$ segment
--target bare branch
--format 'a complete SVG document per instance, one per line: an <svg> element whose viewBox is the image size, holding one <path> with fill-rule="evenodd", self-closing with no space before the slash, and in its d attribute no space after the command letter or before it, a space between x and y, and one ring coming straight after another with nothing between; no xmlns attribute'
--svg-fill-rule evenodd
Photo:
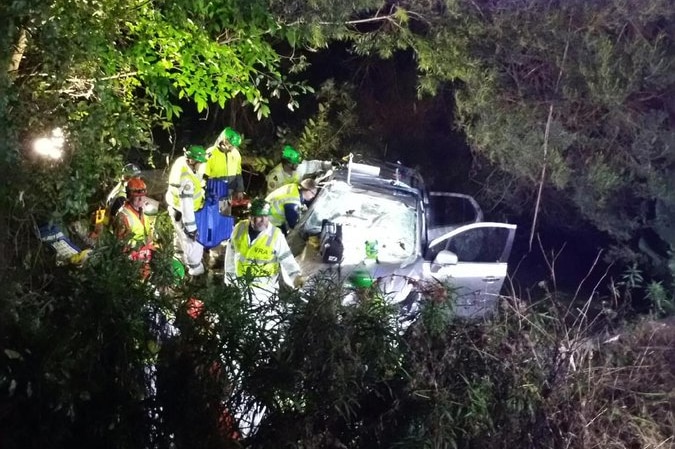
<svg viewBox="0 0 675 449"><path fill-rule="evenodd" d="M531 230L529 241L529 251L532 251L532 243L536 227L543 185L545 180L547 161L548 143L550 128L553 112L553 106L551 103L549 110L547 121L545 129L543 149L543 158L541 175L538 190Z"/></svg>
<svg viewBox="0 0 675 449"><path fill-rule="evenodd" d="M371 18L354 20L343 22L323 22L325 21L316 22L320 25L354 25L359 24L376 22L383 21L394 21L395 15L391 14L386 16L372 17ZM290 27L299 25L303 21L299 20L286 25Z"/></svg>
<svg viewBox="0 0 675 449"><path fill-rule="evenodd" d="M16 73L18 70L25 50L27 45L27 35L26 31L23 27L20 31L19 37L17 43L14 48L13 51L10 64L8 68L8 73Z"/></svg>
<svg viewBox="0 0 675 449"><path fill-rule="evenodd" d="M545 130L543 148L543 155L542 168L533 219L531 232L529 240L529 251L531 251L533 238L535 232L542 192L546 174L547 159L550 128L553 112L553 105L551 102L550 106ZM565 46L555 87L556 93L563 73L564 64L567 56L569 46L569 38L568 36ZM568 33L571 25L571 17L568 27Z"/></svg>

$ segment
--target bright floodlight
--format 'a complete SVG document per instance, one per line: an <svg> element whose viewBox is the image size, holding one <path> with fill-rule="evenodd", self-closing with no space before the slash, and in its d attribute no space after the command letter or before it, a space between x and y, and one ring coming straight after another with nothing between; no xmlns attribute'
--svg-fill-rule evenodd
<svg viewBox="0 0 675 449"><path fill-rule="evenodd" d="M63 154L63 148L65 139L63 132L60 128L55 128L52 132L50 137L46 138L46 137L39 138L34 141L33 146L35 153L42 157L48 158L56 160L61 158Z"/></svg>

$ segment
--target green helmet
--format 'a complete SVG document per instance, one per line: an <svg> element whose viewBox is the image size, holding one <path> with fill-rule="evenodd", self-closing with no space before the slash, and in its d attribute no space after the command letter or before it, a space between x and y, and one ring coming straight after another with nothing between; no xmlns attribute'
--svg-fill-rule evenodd
<svg viewBox="0 0 675 449"><path fill-rule="evenodd" d="M241 143L241 138L240 134L230 127L226 127L221 133L218 140L226 140L235 147L239 147Z"/></svg>
<svg viewBox="0 0 675 449"><path fill-rule="evenodd" d="M372 287L375 281L372 277L368 271L359 269L353 272L349 277L349 282L356 288L368 288Z"/></svg>
<svg viewBox="0 0 675 449"><path fill-rule="evenodd" d="M200 145L191 145L185 152L185 156L190 159L203 163L206 162L206 151L204 147Z"/></svg>
<svg viewBox="0 0 675 449"><path fill-rule="evenodd" d="M270 204L262 198L257 198L250 202L250 216L266 216L270 215Z"/></svg>
<svg viewBox="0 0 675 449"><path fill-rule="evenodd" d="M287 161L292 164L297 165L301 163L302 159L299 152L289 145L285 145L282 152L282 159Z"/></svg>

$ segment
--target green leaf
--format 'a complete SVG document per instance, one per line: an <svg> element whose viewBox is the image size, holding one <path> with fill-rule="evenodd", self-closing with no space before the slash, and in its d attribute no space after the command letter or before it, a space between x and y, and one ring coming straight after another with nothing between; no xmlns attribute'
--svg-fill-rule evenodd
<svg viewBox="0 0 675 449"><path fill-rule="evenodd" d="M198 112L201 112L205 110L208 106L207 102L206 102L205 98L200 95L199 95L194 98L197 104L197 108Z"/></svg>

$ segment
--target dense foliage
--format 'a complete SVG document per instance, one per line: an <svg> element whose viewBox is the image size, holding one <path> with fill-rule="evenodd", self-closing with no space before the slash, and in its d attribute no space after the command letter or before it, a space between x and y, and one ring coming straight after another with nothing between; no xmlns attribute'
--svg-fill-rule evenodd
<svg viewBox="0 0 675 449"><path fill-rule="evenodd" d="M427 300L418 320L404 331L375 292L364 292L358 306L340 306L340 289L328 281L303 297L284 293L268 307L255 306L245 289L190 285L170 289L160 264L152 281L165 287L159 295L146 291L150 284L128 283L137 267L114 255L114 247L77 272L62 273L65 283L44 278L41 292L16 292L21 301L3 305L3 366L0 370L2 393L0 425L2 447L80 447L91 444L108 447L296 447L311 448L434 447L550 448L555 447L658 447L669 442L675 422L669 392L674 387L673 354L673 327L647 322L615 339L596 331L598 323L612 324L602 317L573 314L554 298L528 309L512 297L491 323L450 322L452 292ZM258 416L259 426L255 433L246 430L251 417ZM197 297L203 305L188 300Z"/></svg>
<svg viewBox="0 0 675 449"><path fill-rule="evenodd" d="M413 52L419 75L419 95L435 94L448 83L456 90L457 126L464 131L480 166L476 166L485 204L499 203L517 213L540 204L542 218L563 214L570 227L587 220L623 244L652 230L668 245L674 240L669 224L675 201L670 197L673 138L673 10L667 0L583 2L543 2L536 0L505 2L331 2L219 1L146 2L127 0L112 2L46 2L12 1L3 7L8 29L2 34L3 48L19 47L3 56L3 66L16 69L1 77L7 91L0 112L8 125L3 127L3 144L14 162L26 156L31 139L57 126L68 127L71 172L41 186L33 204L61 204L60 213L83 213L104 176L111 174L128 148L154 149L152 127L167 126L187 108L209 119L228 105L230 120L245 116L269 117L271 102L284 104L292 111L305 104L298 95L313 91L301 78L310 55L336 41L346 42L353 53L371 58L387 58L404 50ZM270 136L287 140L313 153L318 139L346 153L367 127L378 130L377 123L346 122L325 133L301 135L302 126L290 131L278 116L246 127L263 143L248 151L263 156L277 154L266 150ZM212 135L195 136L201 142Z"/></svg>
<svg viewBox="0 0 675 449"><path fill-rule="evenodd" d="M226 123L248 133L244 142L247 163L261 171L273 164L281 141L293 143L308 156L320 158L373 151L378 144L429 158L417 139L433 127L413 127L433 100L456 112L453 126L465 134L474 157L472 174L487 210L499 205L505 215L537 210L544 223L551 218L572 228L587 220L617 241L612 258L643 261L634 251L643 249L656 264L673 257L673 227L674 9L668 0L541 1L537 0L356 1L206 0L9 0L0 4L0 206L0 340L0 447L237 447L572 447L665 447L672 442L673 328L643 324L614 343L587 338L604 316L617 318L609 307L596 319L585 305L579 317L555 299L528 309L513 297L491 323L449 322L451 303L430 298L419 320L404 332L372 291L358 307L342 307L337 286L326 285L304 297L286 291L269 311L253 307L244 288L225 288L218 282L173 284L167 251L156 258L150 283L136 282L138 268L121 254L118 242L104 240L83 268L58 266L35 237L35 226L51 222L64 225L92 213L133 149L145 167L160 166L186 143L207 143ZM322 80L313 86L305 76L311 57L339 45L365 73L382 60L405 56L415 63L418 98L409 109L371 113L380 97L364 95L364 85ZM662 268L663 282L646 285L636 264L611 288L611 300L619 303L646 290L655 315L667 315L673 302L668 267ZM64 129L66 142L62 159L40 159L31 144L57 127ZM242 415L254 416L264 406L260 430L242 440ZM444 176L470 164L454 162L438 169ZM389 78L370 90L398 90ZM656 236L662 247L654 252L644 237ZM185 117L198 117L199 125L188 130ZM273 316L277 327L263 326Z"/></svg>
<svg viewBox="0 0 675 449"><path fill-rule="evenodd" d="M532 204L537 184L544 182L543 211L563 217L573 226L575 216L581 216L624 243L651 226L667 243L674 243L672 232L665 224L673 218L669 213L675 204L671 189L674 134L673 129L673 67L675 60L672 5L667 1L547 2L525 1L504 3L478 2L475 14L483 27L472 30L471 52L477 65L467 76L461 78L465 85L458 93L458 106L463 124L476 150L502 169L501 183L494 177L486 187L495 191L492 195L510 204Z"/></svg>
<svg viewBox="0 0 675 449"><path fill-rule="evenodd" d="M589 222L618 243L609 260L650 262L657 271L668 273L667 262L675 240L671 224L675 207L672 195L675 102L673 68L675 61L674 13L670 1L654 0L631 2L622 0L549 2L527 0L499 2L491 1L396 2L378 25L363 26L346 35L356 53L387 58L405 49L412 50L419 75L417 85L420 96L436 95L449 84L455 92L456 125L465 133L475 158L473 181L481 185L481 201L489 209L498 206L516 214L539 215L539 220L575 230ZM400 127L419 123L411 117L396 122L399 135L388 141L404 140L415 128ZM384 122L393 116L389 113L379 117Z"/></svg>

